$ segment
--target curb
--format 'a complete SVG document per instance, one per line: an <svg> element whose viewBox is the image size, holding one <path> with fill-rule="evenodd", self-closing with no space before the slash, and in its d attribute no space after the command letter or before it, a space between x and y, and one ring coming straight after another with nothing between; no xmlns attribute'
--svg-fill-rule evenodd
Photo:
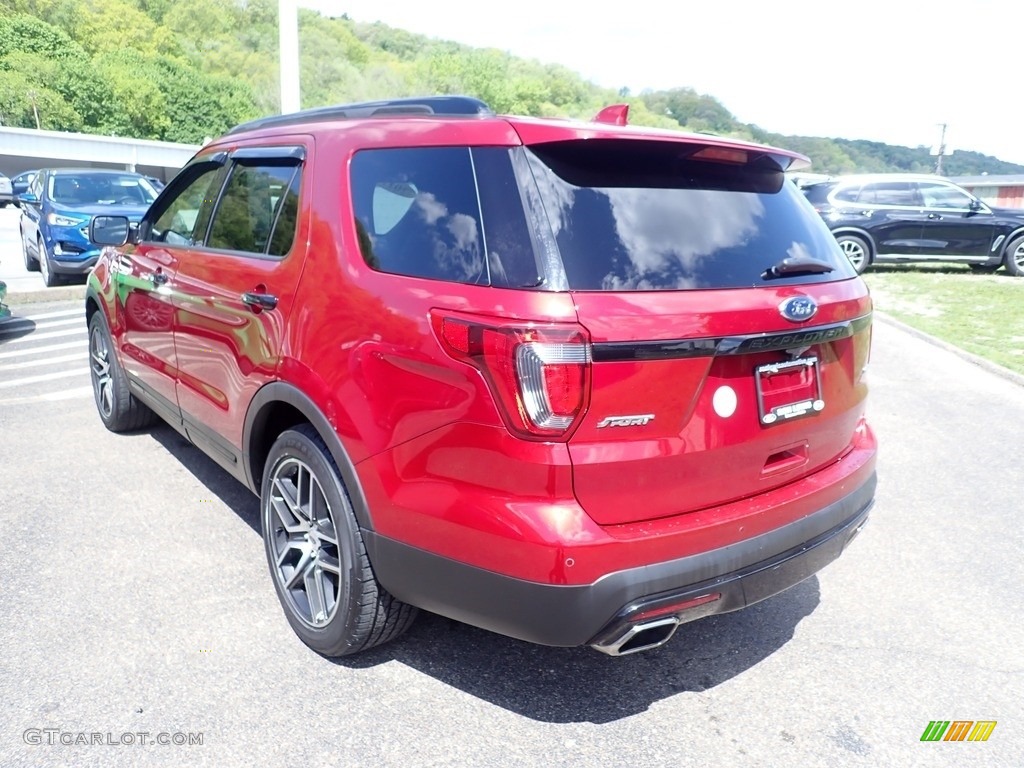
<svg viewBox="0 0 1024 768"><path fill-rule="evenodd" d="M72 300L78 299L84 300L86 287L85 285L27 291L16 291L12 292L9 287L6 297L6 305L11 306L38 303Z"/></svg>
<svg viewBox="0 0 1024 768"><path fill-rule="evenodd" d="M993 362L948 343L929 334L906 324L881 311L875 309L874 316L878 319L921 340L952 353L969 362L1019 386L1024 387L1024 376Z"/></svg>

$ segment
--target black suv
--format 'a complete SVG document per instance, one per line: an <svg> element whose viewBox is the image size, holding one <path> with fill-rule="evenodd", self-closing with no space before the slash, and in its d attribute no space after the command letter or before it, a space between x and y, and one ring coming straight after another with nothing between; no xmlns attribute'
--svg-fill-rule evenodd
<svg viewBox="0 0 1024 768"><path fill-rule="evenodd" d="M932 261L967 263L974 271L993 272L1003 264L1012 275L1024 276L1024 210L993 208L948 180L933 176L886 174L866 176L850 176L803 187L804 194L823 218L859 273L873 263L927 262Z"/></svg>

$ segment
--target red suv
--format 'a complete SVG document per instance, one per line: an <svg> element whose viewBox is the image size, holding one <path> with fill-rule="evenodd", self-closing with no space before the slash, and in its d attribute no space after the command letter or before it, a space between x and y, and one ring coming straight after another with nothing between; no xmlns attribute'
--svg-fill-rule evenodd
<svg viewBox="0 0 1024 768"><path fill-rule="evenodd" d="M798 583L837 557L866 521L875 491L876 441L864 418L872 309L867 289L820 218L782 172L806 160L788 151L715 137L626 126L624 107L607 108L592 123L496 116L483 103L460 96L339 106L267 118L237 128L201 149L135 226L121 216L97 216L90 237L107 246L89 279L86 303L96 407L111 431L139 429L160 416L259 496L269 570L288 620L305 644L326 655L351 654L394 638L409 626L418 607L522 640L556 646L590 645L613 656L660 646L683 622L748 606Z"/></svg>

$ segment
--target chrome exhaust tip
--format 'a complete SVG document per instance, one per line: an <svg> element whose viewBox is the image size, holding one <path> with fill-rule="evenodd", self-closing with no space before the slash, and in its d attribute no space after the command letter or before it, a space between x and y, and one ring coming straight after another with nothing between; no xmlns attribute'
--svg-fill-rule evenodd
<svg viewBox="0 0 1024 768"><path fill-rule="evenodd" d="M605 639L591 645L592 648L610 656L623 656L660 647L669 641L674 634L680 623L679 619L673 616L627 626L624 631L610 639Z"/></svg>

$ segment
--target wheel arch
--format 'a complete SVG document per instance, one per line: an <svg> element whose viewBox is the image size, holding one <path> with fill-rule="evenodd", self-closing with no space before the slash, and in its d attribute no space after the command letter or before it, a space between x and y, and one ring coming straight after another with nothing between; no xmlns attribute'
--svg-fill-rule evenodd
<svg viewBox="0 0 1024 768"><path fill-rule="evenodd" d="M243 429L242 446L246 485L259 496L265 461L276 438L282 432L300 423L309 423L322 438L340 472L360 527L373 531L372 517L355 466L330 422L311 398L292 384L279 381L264 385L256 394L248 408Z"/></svg>
<svg viewBox="0 0 1024 768"><path fill-rule="evenodd" d="M870 233L863 229L855 227L844 226L831 231L835 239L845 235L854 235L864 240L868 247L869 251L869 255L873 261L877 253L877 248L874 240Z"/></svg>
<svg viewBox="0 0 1024 768"><path fill-rule="evenodd" d="M101 311L103 305L96 291L92 286L88 286L85 295L85 302L86 324L90 322L92 317L97 311Z"/></svg>
<svg viewBox="0 0 1024 768"><path fill-rule="evenodd" d="M1004 260L1009 250L1010 245L1021 236L1024 236L1024 225L1016 229L1007 234L1003 242L999 255L1000 261Z"/></svg>

